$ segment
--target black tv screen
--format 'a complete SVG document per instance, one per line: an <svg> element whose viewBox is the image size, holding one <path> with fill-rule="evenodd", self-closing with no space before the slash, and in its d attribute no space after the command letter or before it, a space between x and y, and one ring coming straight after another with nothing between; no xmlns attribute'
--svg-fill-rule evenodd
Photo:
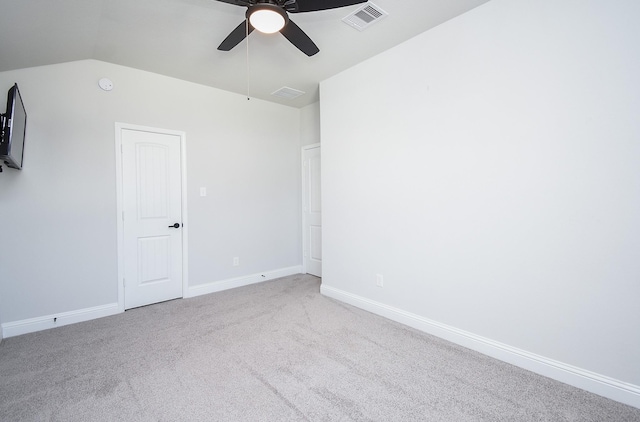
<svg viewBox="0 0 640 422"><path fill-rule="evenodd" d="M27 115L24 106L17 84L13 84L15 85L9 89L7 101L7 107L3 122L4 122L2 134L2 138L0 141L0 159L9 167L17 169L21 169L23 165L24 145L26 130Z"/></svg>

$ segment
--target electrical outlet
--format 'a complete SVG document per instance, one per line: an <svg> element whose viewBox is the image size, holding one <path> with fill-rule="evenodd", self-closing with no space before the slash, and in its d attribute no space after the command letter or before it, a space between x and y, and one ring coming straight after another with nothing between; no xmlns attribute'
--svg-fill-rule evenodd
<svg viewBox="0 0 640 422"><path fill-rule="evenodd" d="M379 287L383 287L384 282L383 280L383 276L379 274L377 274L376 277L376 286Z"/></svg>
<svg viewBox="0 0 640 422"><path fill-rule="evenodd" d="M239 266L239 257L234 257L233 260L233 266Z"/></svg>

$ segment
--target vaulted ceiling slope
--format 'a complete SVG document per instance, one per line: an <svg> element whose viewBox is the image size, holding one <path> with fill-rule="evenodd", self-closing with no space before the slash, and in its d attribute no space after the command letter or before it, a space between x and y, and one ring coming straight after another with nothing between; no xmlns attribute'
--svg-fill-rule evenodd
<svg viewBox="0 0 640 422"><path fill-rule="evenodd" d="M361 7L357 5L331 10L296 14L293 19L319 47L320 53L308 58L279 34L265 35L256 31L245 41L229 52L217 51L218 45L243 19L247 8L212 0L0 0L0 71L10 70L87 59L95 59L161 74L258 98L295 107L303 107L318 100L318 85L320 81L484 3L489 0L373 0L374 5L388 13L388 17L360 32L342 22L342 18ZM295 99L280 98L270 94L285 86L307 93Z"/></svg>

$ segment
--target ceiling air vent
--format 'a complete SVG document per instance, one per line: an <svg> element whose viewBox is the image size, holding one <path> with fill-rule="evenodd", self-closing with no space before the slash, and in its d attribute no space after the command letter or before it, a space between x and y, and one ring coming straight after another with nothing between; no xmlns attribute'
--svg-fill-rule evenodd
<svg viewBox="0 0 640 422"><path fill-rule="evenodd" d="M293 99L305 94L305 92L285 86L271 93L271 95L282 98L287 99Z"/></svg>
<svg viewBox="0 0 640 422"><path fill-rule="evenodd" d="M352 27L361 31L388 16L386 12L377 6L370 2L369 2L344 18L341 20Z"/></svg>

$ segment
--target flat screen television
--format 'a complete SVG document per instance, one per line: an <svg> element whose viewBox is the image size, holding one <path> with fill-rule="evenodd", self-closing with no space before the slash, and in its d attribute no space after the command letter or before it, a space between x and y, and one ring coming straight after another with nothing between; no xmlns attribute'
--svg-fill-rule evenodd
<svg viewBox="0 0 640 422"><path fill-rule="evenodd" d="M1 123L2 135L0 141L0 159L9 167L17 169L22 169L23 163L27 116L25 109L18 87L17 82L8 92L6 113L2 116Z"/></svg>

